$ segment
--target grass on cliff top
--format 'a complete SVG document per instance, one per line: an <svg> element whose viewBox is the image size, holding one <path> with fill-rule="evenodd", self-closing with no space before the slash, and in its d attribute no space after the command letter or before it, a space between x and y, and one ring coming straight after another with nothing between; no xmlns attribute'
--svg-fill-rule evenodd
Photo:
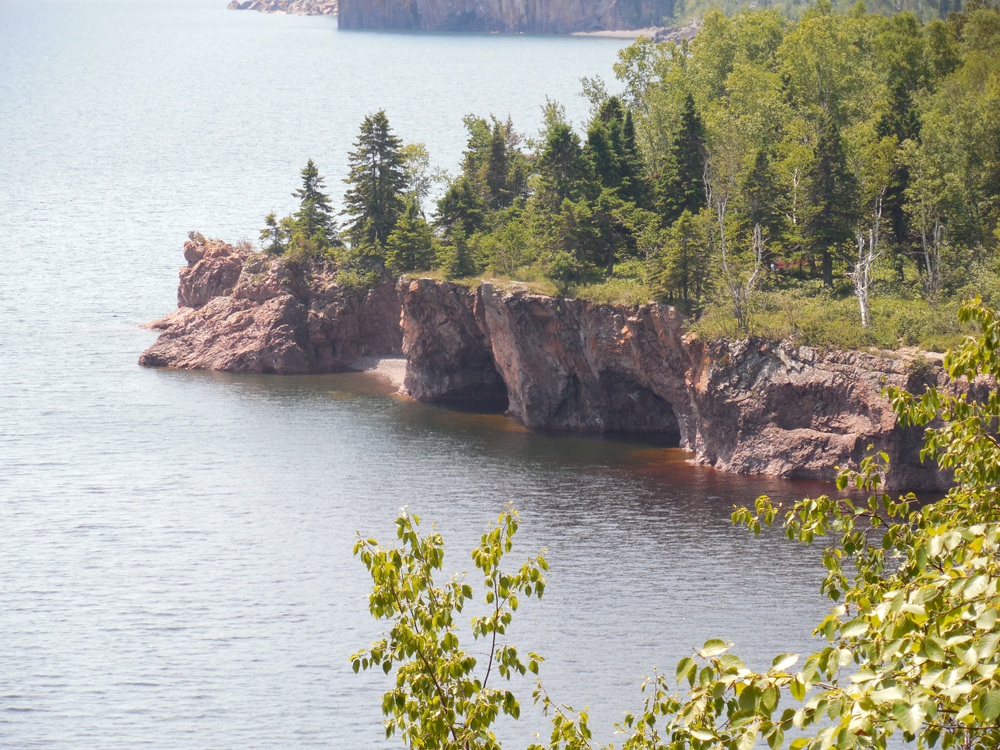
<svg viewBox="0 0 1000 750"><path fill-rule="evenodd" d="M558 296L555 284L543 275L540 270L534 267L526 267L517 270L513 276L505 276L492 273L455 278L446 278L445 274L439 269L435 270L415 272L408 275L414 278L428 278L437 281L445 281L473 289L483 283L488 283L500 291L523 291L532 294L548 296Z"/></svg>
<svg viewBox="0 0 1000 750"><path fill-rule="evenodd" d="M921 297L886 293L874 296L871 301L869 327L861 328L859 305L847 282L837 284L833 290L826 290L817 280L758 293L752 301L749 319L749 333L771 341L792 339L801 344L850 350L880 349L895 350L904 347L917 347L926 351L943 352L954 347L973 331L970 326L957 323L957 311L964 296L958 295L932 303ZM717 297L690 327L704 339L740 337L730 302Z"/></svg>

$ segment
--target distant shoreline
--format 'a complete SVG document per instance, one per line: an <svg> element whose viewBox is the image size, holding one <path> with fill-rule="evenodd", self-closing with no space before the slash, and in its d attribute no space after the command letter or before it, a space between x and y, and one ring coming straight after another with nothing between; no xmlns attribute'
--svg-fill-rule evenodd
<svg viewBox="0 0 1000 750"><path fill-rule="evenodd" d="M668 27L646 27L648 28L625 30L604 30L585 32L572 32L569 36L622 39L637 39L643 37L650 38L655 40L659 34L668 33L674 30Z"/></svg>

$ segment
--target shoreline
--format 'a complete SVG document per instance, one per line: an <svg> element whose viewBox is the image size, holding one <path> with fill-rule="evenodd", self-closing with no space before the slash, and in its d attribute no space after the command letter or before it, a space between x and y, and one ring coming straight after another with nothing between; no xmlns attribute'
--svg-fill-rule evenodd
<svg viewBox="0 0 1000 750"><path fill-rule="evenodd" d="M403 385L406 366L406 357L363 356L356 359L350 365L351 369L367 375L388 381L395 389L401 389Z"/></svg>
<svg viewBox="0 0 1000 750"><path fill-rule="evenodd" d="M648 38L656 40L659 35L669 33L674 30L669 27L646 27L646 28L626 30L604 30L584 32L571 32L568 36L579 37L623 39L629 39Z"/></svg>

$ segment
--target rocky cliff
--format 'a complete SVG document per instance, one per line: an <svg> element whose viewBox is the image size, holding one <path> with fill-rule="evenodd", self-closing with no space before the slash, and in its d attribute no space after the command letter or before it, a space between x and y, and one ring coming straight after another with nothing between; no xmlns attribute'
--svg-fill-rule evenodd
<svg viewBox="0 0 1000 750"><path fill-rule="evenodd" d="M338 5L337 0L232 0L227 7L231 10L254 10L266 13L282 13L296 15L326 15L330 16L338 14Z"/></svg>
<svg viewBox="0 0 1000 750"><path fill-rule="evenodd" d="M507 412L532 429L665 434L695 453L695 461L727 471L832 481L838 466L856 466L871 445L891 456L890 488L928 490L945 488L948 478L919 459L922 431L899 426L881 391L887 384L911 389L946 383L939 368L923 373L898 356L824 350L755 340L704 343L684 331L682 318L670 307L656 304L629 307L601 305L500 290L486 283L473 290L459 284L403 277L396 288L386 284L362 296L346 294L333 281L333 269L324 263L297 263L198 238L186 244L176 311L150 325L163 331L158 341L142 355L139 364L259 373L333 372L348 369L359 356L406 356L402 393L418 400Z"/></svg>
<svg viewBox="0 0 1000 750"><path fill-rule="evenodd" d="M405 29L438 31L546 33L555 34L661 26L664 18L673 16L675 0L339 0L339 27L345 29Z"/></svg>
<svg viewBox="0 0 1000 750"><path fill-rule="evenodd" d="M402 279L399 286L405 324L403 349L409 354L404 390L419 400L448 401L453 387L473 379L467 363L484 361L487 347L507 390L509 413L530 428L675 435L680 445L695 452L697 462L730 472L833 481L837 466L857 466L871 445L890 454L891 471L886 480L893 489L933 490L947 487L947 479L934 466L921 464L922 430L898 426L888 403L880 395L884 385L913 388L945 383L940 370L931 372L932 381L916 381L907 359L855 352L830 351L752 340L706 344L683 332L683 321L671 307L654 304L629 307L599 305L514 292L500 292L485 284L472 291L430 281Z"/></svg>
<svg viewBox="0 0 1000 750"><path fill-rule="evenodd" d="M357 357L379 355L388 356L401 354L400 305L395 287L386 284L363 295L348 295L334 283L334 268L325 262L298 262L255 254L247 247L236 247L199 237L186 243L183 251L188 265L180 271L177 310L147 326L162 331L159 340L140 357L140 365L255 373L293 374L346 371Z"/></svg>

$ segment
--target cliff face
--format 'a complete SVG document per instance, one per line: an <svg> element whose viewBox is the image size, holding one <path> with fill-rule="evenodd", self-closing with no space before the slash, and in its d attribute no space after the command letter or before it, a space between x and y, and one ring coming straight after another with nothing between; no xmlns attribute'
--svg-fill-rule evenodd
<svg viewBox="0 0 1000 750"><path fill-rule="evenodd" d="M887 385L918 389L930 384L948 386L940 369L918 382L906 360L856 352L829 351L752 340L706 344L683 332L683 321L672 308L663 305L611 306L498 290L486 283L475 289L428 279L401 278L397 289L385 284L363 296L346 295L333 281L333 269L324 263L297 264L212 241L187 242L176 311L151 325L163 334L140 358L140 365L255 373L313 373L343 371L360 356L407 356L402 392L418 400L508 412L531 429L667 434L695 453L696 461L725 471L833 481L839 465L856 467L871 446L890 454L890 489L934 490L947 487L948 478L919 459L923 431L899 426L880 390Z"/></svg>
<svg viewBox="0 0 1000 750"><path fill-rule="evenodd" d="M255 373L299 374L344 371L361 355L400 355L402 342L398 296L392 285L384 285L361 297L346 295L333 282L333 269L323 262L300 266L280 258L270 258L211 240L185 243L187 266L181 270L177 310L148 326L162 331L160 339L140 357L140 365Z"/></svg>
<svg viewBox="0 0 1000 750"><path fill-rule="evenodd" d="M254 10L266 13L280 13L298 15L338 15L338 5L336 0L232 0L227 7L231 10Z"/></svg>
<svg viewBox="0 0 1000 750"><path fill-rule="evenodd" d="M400 284L407 357L406 392L419 400L437 400L457 383L469 382L468 362L478 372L487 346L508 392L509 412L530 428L611 432L641 432L674 435L681 446L695 452L697 462L731 472L830 481L836 478L836 466L857 466L871 445L890 454L891 468L887 481L891 489L945 489L949 480L932 465L921 465L922 430L898 426L888 403L879 395L884 385L913 386L907 362L863 353L831 351L751 340L704 345L692 336L683 336L682 321L672 308L655 304L632 307L606 306L518 293L502 293L485 284L474 292L460 293L451 285L405 280ZM465 304L460 314L450 314L457 299Z"/></svg>
<svg viewBox="0 0 1000 750"><path fill-rule="evenodd" d="M673 15L674 0L339 0L339 27L345 29L404 29L438 31L487 31L559 34L603 30L632 29L661 25L664 17Z"/></svg>

